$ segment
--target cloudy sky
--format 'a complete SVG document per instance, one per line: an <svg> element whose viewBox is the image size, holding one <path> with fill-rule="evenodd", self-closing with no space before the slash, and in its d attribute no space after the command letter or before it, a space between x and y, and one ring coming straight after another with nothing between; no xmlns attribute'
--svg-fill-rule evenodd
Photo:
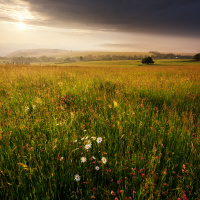
<svg viewBox="0 0 200 200"><path fill-rule="evenodd" d="M70 50L95 50L144 52L152 51L169 52L192 53L200 52L200 0L0 0L0 52L29 48L58 48Z"/></svg>

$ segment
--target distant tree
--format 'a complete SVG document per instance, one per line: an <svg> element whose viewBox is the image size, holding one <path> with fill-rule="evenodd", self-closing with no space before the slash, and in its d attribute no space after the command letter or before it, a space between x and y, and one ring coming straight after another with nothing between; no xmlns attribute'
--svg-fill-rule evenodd
<svg viewBox="0 0 200 200"><path fill-rule="evenodd" d="M194 55L193 59L197 60L195 61L200 61L200 53L197 53L199 54Z"/></svg>
<svg viewBox="0 0 200 200"><path fill-rule="evenodd" d="M145 64L149 64L147 65L152 64L154 63L154 62L152 58L153 57L146 57L142 59L142 63Z"/></svg>

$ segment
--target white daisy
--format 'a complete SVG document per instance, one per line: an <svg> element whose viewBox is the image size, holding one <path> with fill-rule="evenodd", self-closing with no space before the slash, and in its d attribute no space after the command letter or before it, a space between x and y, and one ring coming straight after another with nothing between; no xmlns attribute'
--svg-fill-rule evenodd
<svg viewBox="0 0 200 200"><path fill-rule="evenodd" d="M93 155L92 158L93 159L95 160L96 159Z"/></svg>
<svg viewBox="0 0 200 200"><path fill-rule="evenodd" d="M99 171L97 170L101 169L97 166L95 168L95 170Z"/></svg>
<svg viewBox="0 0 200 200"><path fill-rule="evenodd" d="M73 180L80 181L80 177L77 173L75 176L75 179Z"/></svg>
<svg viewBox="0 0 200 200"><path fill-rule="evenodd" d="M105 157L101 157L103 158L101 159L104 164L108 161L107 160Z"/></svg>
<svg viewBox="0 0 200 200"><path fill-rule="evenodd" d="M91 148L91 143L85 145L85 149L87 149Z"/></svg>
<svg viewBox="0 0 200 200"><path fill-rule="evenodd" d="M92 136L91 139L96 140L96 137Z"/></svg>
<svg viewBox="0 0 200 200"><path fill-rule="evenodd" d="M83 163L87 161L86 157L81 157L81 162Z"/></svg>
<svg viewBox="0 0 200 200"><path fill-rule="evenodd" d="M97 138L97 143L101 143L102 142L102 138L100 137Z"/></svg>

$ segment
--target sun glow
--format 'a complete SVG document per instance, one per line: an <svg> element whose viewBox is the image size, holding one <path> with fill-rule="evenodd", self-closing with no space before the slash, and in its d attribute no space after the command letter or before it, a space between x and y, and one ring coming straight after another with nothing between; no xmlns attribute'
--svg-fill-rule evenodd
<svg viewBox="0 0 200 200"><path fill-rule="evenodd" d="M22 22L21 22L17 23L17 25L18 29L23 30L27 29L27 25Z"/></svg>

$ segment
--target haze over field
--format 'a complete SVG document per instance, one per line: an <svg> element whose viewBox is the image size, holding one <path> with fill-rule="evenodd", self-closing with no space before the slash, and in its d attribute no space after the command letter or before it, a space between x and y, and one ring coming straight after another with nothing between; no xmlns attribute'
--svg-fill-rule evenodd
<svg viewBox="0 0 200 200"><path fill-rule="evenodd" d="M0 0L0 55L6 54L20 49L47 48L73 50L80 50L124 51L141 52L155 51L166 52L195 53L200 52L200 15L199 10L200 4L200 0L164 0L160 1L154 0L103 0L99 1L95 0L38 0Z"/></svg>

